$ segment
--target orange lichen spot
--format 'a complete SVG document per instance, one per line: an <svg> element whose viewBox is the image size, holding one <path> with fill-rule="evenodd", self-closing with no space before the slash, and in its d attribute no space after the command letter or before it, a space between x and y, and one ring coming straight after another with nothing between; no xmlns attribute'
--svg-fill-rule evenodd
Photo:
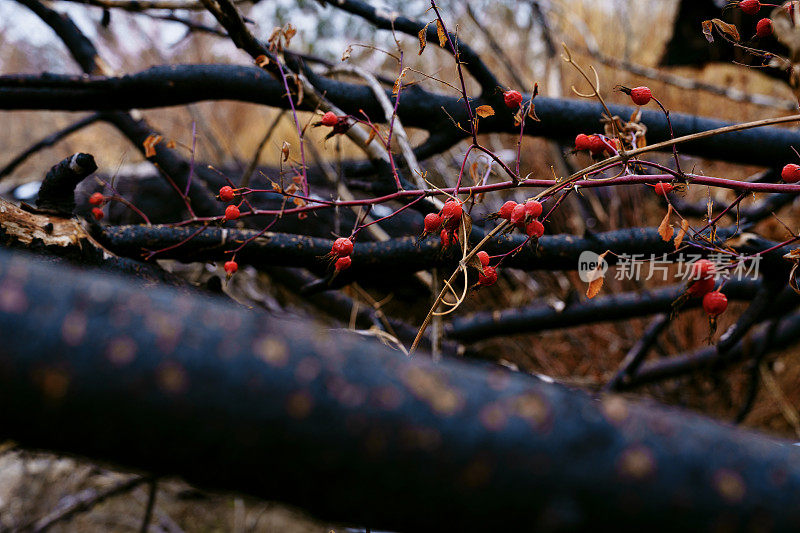
<svg viewBox="0 0 800 533"><path fill-rule="evenodd" d="M462 472L460 476L461 482L468 488L477 488L486 484L489 480L493 470L486 460L476 459L469 464Z"/></svg>
<svg viewBox="0 0 800 533"><path fill-rule="evenodd" d="M282 341L276 338L267 336L256 340L253 347L253 353L261 360L275 367L283 367L289 362L289 351L287 345Z"/></svg>
<svg viewBox="0 0 800 533"><path fill-rule="evenodd" d="M86 333L87 320L85 314L76 311L72 311L66 315L62 324L61 332L63 342L69 346L76 346L81 343Z"/></svg>
<svg viewBox="0 0 800 533"><path fill-rule="evenodd" d="M395 410L401 406L404 400L403 393L397 388L393 386L382 386L375 393L375 401L382 409L390 411Z"/></svg>
<svg viewBox="0 0 800 533"><path fill-rule="evenodd" d="M5 280L0 285L0 311L10 313L21 313L27 310L28 306L28 301L21 284L11 280Z"/></svg>
<svg viewBox="0 0 800 533"><path fill-rule="evenodd" d="M452 388L440 377L432 372L417 368L410 368L403 377L404 381L414 395L419 399L425 402L437 413L446 416L454 415L463 407L464 401L459 391Z"/></svg>
<svg viewBox="0 0 800 533"><path fill-rule="evenodd" d="M713 481L713 485L722 498L729 503L734 504L738 503L744 498L746 491L746 487L743 480L739 474L731 470L725 469L720 469L714 474Z"/></svg>
<svg viewBox="0 0 800 533"><path fill-rule="evenodd" d="M159 386L163 391L173 394L180 394L185 392L188 387L188 378L185 370L181 364L174 361L166 361L159 366L156 372Z"/></svg>
<svg viewBox="0 0 800 533"><path fill-rule="evenodd" d="M518 397L513 400L514 411L517 416L527 421L536 427L540 428L547 423L550 417L550 410L545 400L533 393L529 393Z"/></svg>
<svg viewBox="0 0 800 533"><path fill-rule="evenodd" d="M485 428L490 431L501 431L505 426L507 422L507 416L502 406L495 404L489 404L482 408L479 413L479 419Z"/></svg>
<svg viewBox="0 0 800 533"><path fill-rule="evenodd" d="M106 350L106 357L113 365L122 366L131 363L135 358L138 350L137 345L133 339L124 336L115 338L110 341Z"/></svg>
<svg viewBox="0 0 800 533"><path fill-rule="evenodd" d="M603 397L601 405L603 412L608 420L615 425L620 425L628 418L629 414L628 406L626 400L620 396L614 395Z"/></svg>
<svg viewBox="0 0 800 533"><path fill-rule="evenodd" d="M321 373L321 364L318 359L311 357L305 357L299 361L295 368L295 378L302 383L308 383L314 380Z"/></svg>
<svg viewBox="0 0 800 533"><path fill-rule="evenodd" d="M647 448L643 446L633 446L623 451L617 462L617 468L621 477L635 481L642 480L652 475L656 469L656 464L652 452Z"/></svg>
<svg viewBox="0 0 800 533"><path fill-rule="evenodd" d="M289 395L286 402L287 413L293 418L299 420L306 418L310 414L313 407L313 397L306 391L297 391Z"/></svg>
<svg viewBox="0 0 800 533"><path fill-rule="evenodd" d="M38 373L36 379L44 395L51 400L58 400L62 398L66 395L70 381L69 376L65 370L54 368L45 368Z"/></svg>

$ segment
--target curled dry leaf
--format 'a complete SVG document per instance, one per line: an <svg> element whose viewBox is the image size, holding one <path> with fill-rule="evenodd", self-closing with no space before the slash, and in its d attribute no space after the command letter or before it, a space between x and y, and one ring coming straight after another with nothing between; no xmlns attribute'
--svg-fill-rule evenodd
<svg viewBox="0 0 800 533"><path fill-rule="evenodd" d="M145 150L145 157L148 158L155 156L156 154L155 146L163 140L163 136L155 134L150 134L143 142L143 146Z"/></svg>
<svg viewBox="0 0 800 533"><path fill-rule="evenodd" d="M726 35L738 43L741 39L740 35L736 26L725 22L717 18L713 18L715 19L703 21L702 26L704 35L709 42L714 42L713 33L713 29L716 28L721 34Z"/></svg>
<svg viewBox="0 0 800 533"><path fill-rule="evenodd" d="M283 162L289 161L288 160L290 153L290 144L286 141L284 141L281 151L282 155L282 158Z"/></svg>
<svg viewBox="0 0 800 533"><path fill-rule="evenodd" d="M437 31L440 47L444 48L447 43L447 36L443 25L439 19L436 20Z"/></svg>
<svg viewBox="0 0 800 533"><path fill-rule="evenodd" d="M492 116L495 114L494 109L489 105L482 105L476 108L476 112L479 117L484 118Z"/></svg>
<svg viewBox="0 0 800 533"><path fill-rule="evenodd" d="M684 219L681 224L681 227L676 237L674 242L676 251L680 247L689 227L689 221L686 219Z"/></svg>
<svg viewBox="0 0 800 533"><path fill-rule="evenodd" d="M472 227L472 219L468 213L464 212L462 215L462 220L460 226L459 224L458 233L460 242L464 245L465 249L469 241L469 237L471 233Z"/></svg>
<svg viewBox="0 0 800 533"><path fill-rule="evenodd" d="M420 48L419 47L418 55L422 55L427 43L427 33L428 27L430 23L428 23L419 31L418 36Z"/></svg>
<svg viewBox="0 0 800 533"><path fill-rule="evenodd" d="M589 284L586 294L587 298L592 299L597 296L603 287L605 271L605 257L609 252L608 250L600 255L595 270L588 274Z"/></svg>
<svg viewBox="0 0 800 533"><path fill-rule="evenodd" d="M665 242L671 240L674 234L674 229L670 224L670 220L672 213L672 206L671 203L668 207L668 210L658 229L659 234Z"/></svg>
<svg viewBox="0 0 800 533"><path fill-rule="evenodd" d="M343 62L348 60L351 56L353 50L352 45L348 45L346 49L344 51L341 59Z"/></svg>

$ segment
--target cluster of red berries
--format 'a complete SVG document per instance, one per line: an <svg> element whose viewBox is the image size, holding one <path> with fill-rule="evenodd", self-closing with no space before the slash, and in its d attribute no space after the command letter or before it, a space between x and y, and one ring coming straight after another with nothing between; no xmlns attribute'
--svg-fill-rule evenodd
<svg viewBox="0 0 800 533"><path fill-rule="evenodd" d="M463 213L462 203L457 200L447 200L439 213L430 213L424 217L424 236L439 231L442 245L445 249L458 240L457 230L461 221Z"/></svg>
<svg viewBox="0 0 800 533"><path fill-rule="evenodd" d="M604 151L606 147L601 137L597 135L593 135L589 136L585 134L580 134L576 136L575 143L575 151L591 151L591 154L598 155Z"/></svg>
<svg viewBox="0 0 800 533"><path fill-rule="evenodd" d="M237 193L236 190L229 186L224 186L220 188L218 195L219 200L229 202L234 199ZM225 221L235 220L240 217L240 211L238 205L228 205L226 208L224 218Z"/></svg>
<svg viewBox="0 0 800 533"><path fill-rule="evenodd" d="M519 204L513 201L508 201L501 207L496 216L506 220L524 232L530 237L540 238L544 234L545 230L543 225L538 219L541 215L543 211L543 207L541 203L535 200L529 200L523 204Z"/></svg>
<svg viewBox="0 0 800 533"><path fill-rule="evenodd" d="M514 90L510 90L503 93L504 102L507 107L511 109L518 109L523 101L523 95L518 91Z"/></svg>
<svg viewBox="0 0 800 533"><path fill-rule="evenodd" d="M104 219L104 213L102 207L106 200L103 194L99 192L96 192L91 195L89 199L89 203L94 206L91 210L93 217L98 221Z"/></svg>
<svg viewBox="0 0 800 533"><path fill-rule="evenodd" d="M693 264L691 273L693 281L687 290L690 296L703 298L703 308L710 318L715 318L723 313L727 308L727 298L723 293L718 290L714 291L715 283L716 268L713 262L705 259L700 259Z"/></svg>
<svg viewBox="0 0 800 533"><path fill-rule="evenodd" d="M482 270L479 273L479 278L478 283L482 286L489 286L493 285L497 282L498 276L496 268L489 266L490 262L490 257L486 251L479 251L476 255L481 265Z"/></svg>
<svg viewBox="0 0 800 533"><path fill-rule="evenodd" d="M341 237L336 239L333 244L331 249L330 256L335 258L334 268L337 273L350 267L352 263L351 257L354 247L352 240L348 238Z"/></svg>
<svg viewBox="0 0 800 533"><path fill-rule="evenodd" d="M800 165L794 164L788 164L783 167L781 174L781 177L784 182L789 183L795 183L800 182Z"/></svg>

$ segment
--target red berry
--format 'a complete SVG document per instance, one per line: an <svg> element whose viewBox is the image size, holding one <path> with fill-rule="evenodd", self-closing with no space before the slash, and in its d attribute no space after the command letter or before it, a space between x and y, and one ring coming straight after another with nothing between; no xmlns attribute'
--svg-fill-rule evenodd
<svg viewBox="0 0 800 533"><path fill-rule="evenodd" d="M442 229L440 233L440 240L443 248L447 248L450 244L450 240L447 231L448 230Z"/></svg>
<svg viewBox="0 0 800 533"><path fill-rule="evenodd" d="M460 202L453 200L448 200L444 205L441 211L441 215L444 220L447 221L454 218L458 219L462 216L463 210Z"/></svg>
<svg viewBox="0 0 800 533"><path fill-rule="evenodd" d="M343 256L338 259L335 263L335 268L336 272L348 269L351 266L352 262L351 258L348 256Z"/></svg>
<svg viewBox="0 0 800 533"><path fill-rule="evenodd" d="M751 15L755 15L761 9L761 4L759 0L741 0L738 5L741 10L746 14Z"/></svg>
<svg viewBox="0 0 800 533"><path fill-rule="evenodd" d="M485 267L482 273L479 273L479 284L483 286L489 286L493 285L497 282L498 276L495 267Z"/></svg>
<svg viewBox="0 0 800 533"><path fill-rule="evenodd" d="M321 124L328 127L333 127L337 125L339 121L339 119L334 113L329 111L324 114L321 120Z"/></svg>
<svg viewBox="0 0 800 533"><path fill-rule="evenodd" d="M510 221L513 210L519 205L513 201L506 201L500 209L498 213L499 217Z"/></svg>
<svg viewBox="0 0 800 533"><path fill-rule="evenodd" d="M781 176L784 182L789 183L795 183L800 181L800 165L794 164L788 164L782 169Z"/></svg>
<svg viewBox="0 0 800 533"><path fill-rule="evenodd" d="M714 289L715 284L715 280L712 278L707 278L705 279L701 279L694 282L689 286L688 291L689 295L696 297L702 296L708 293Z"/></svg>
<svg viewBox="0 0 800 533"><path fill-rule="evenodd" d="M716 273L716 268L714 263L706 259L700 259L692 265L691 274L691 279L704 279L713 278Z"/></svg>
<svg viewBox="0 0 800 533"><path fill-rule="evenodd" d="M230 276L234 274L238 269L238 265L235 261L231 260L224 263L224 269L228 276Z"/></svg>
<svg viewBox="0 0 800 533"><path fill-rule="evenodd" d="M606 146L602 138L598 135L594 135L590 137L590 144L589 149L593 155L597 155L601 154L606 150Z"/></svg>
<svg viewBox="0 0 800 533"><path fill-rule="evenodd" d="M354 247L353 242L348 238L337 238L334 242L332 246L331 252L335 255L339 257L345 257L351 255Z"/></svg>
<svg viewBox="0 0 800 533"><path fill-rule="evenodd" d="M479 251L476 255L480 262L480 263L483 267L487 267L489 265L490 261L490 257L487 252L483 251Z"/></svg>
<svg viewBox="0 0 800 533"><path fill-rule="evenodd" d="M424 233L432 233L438 230L441 226L441 218L438 214L434 213L430 213L425 216L424 221Z"/></svg>
<svg viewBox="0 0 800 533"><path fill-rule="evenodd" d="M643 106L647 105L650 101L652 97L652 93L649 87L644 86L640 86L635 88L631 90L631 96L632 100L635 104L639 106Z"/></svg>
<svg viewBox="0 0 800 533"><path fill-rule="evenodd" d="M773 32L773 28L771 19L767 18L763 18L757 22L756 29L756 36L759 38L765 38L770 36Z"/></svg>
<svg viewBox="0 0 800 533"><path fill-rule="evenodd" d="M222 186L219 191L219 197L221 201L229 202L235 197L235 192L233 188L229 186Z"/></svg>
<svg viewBox="0 0 800 533"><path fill-rule="evenodd" d="M674 185L670 183L657 183L655 186L655 193L661 196L665 196L674 189Z"/></svg>
<svg viewBox="0 0 800 533"><path fill-rule="evenodd" d="M239 208L234 205L228 205L225 211L225 220L234 220L240 217L240 213Z"/></svg>
<svg viewBox="0 0 800 533"><path fill-rule="evenodd" d="M540 238L544 234L545 230L543 224L537 220L534 220L527 224L526 229L526 233L529 237L533 237Z"/></svg>
<svg viewBox="0 0 800 533"><path fill-rule="evenodd" d="M715 317L725 312L728 303L727 298L724 294L719 291L714 291L706 294L703 298L703 307L706 313L711 317Z"/></svg>
<svg viewBox="0 0 800 533"><path fill-rule="evenodd" d="M581 134L577 135L575 139L575 151L587 151L591 149L592 144L591 137L587 135L581 133Z"/></svg>
<svg viewBox="0 0 800 533"><path fill-rule="evenodd" d="M521 227L524 225L525 221L526 210L524 204L518 204L513 210L510 218L510 222L515 225Z"/></svg>
<svg viewBox="0 0 800 533"><path fill-rule="evenodd" d="M511 109L515 109L519 108L522 102L523 98L522 94L515 90L510 90L503 93L504 101L506 106Z"/></svg>
<svg viewBox="0 0 800 533"><path fill-rule="evenodd" d="M104 195L103 194L99 192L95 192L90 196L89 201L90 205L100 206L104 203L105 199Z"/></svg>
<svg viewBox="0 0 800 533"><path fill-rule="evenodd" d="M99 221L103 219L104 217L104 213L102 209L98 207L94 207L91 211L95 219Z"/></svg>
<svg viewBox="0 0 800 533"><path fill-rule="evenodd" d="M528 200L525 205L525 212L528 217L534 218L538 218L542 214L543 210L542 204L535 200Z"/></svg>

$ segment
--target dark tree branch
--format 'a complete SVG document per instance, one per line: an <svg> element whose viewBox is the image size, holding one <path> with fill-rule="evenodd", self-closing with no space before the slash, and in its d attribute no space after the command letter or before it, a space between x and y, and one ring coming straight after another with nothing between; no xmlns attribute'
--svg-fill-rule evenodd
<svg viewBox="0 0 800 533"><path fill-rule="evenodd" d="M713 346L645 364L628 382L621 384L621 389L630 389L651 383L682 376L692 372L711 369L718 370L752 356L752 347L766 341L765 353L774 352L794 345L797 341L800 330L800 314L793 314L781 319L782 315L790 312L797 307L797 295L790 289L786 289L771 305L767 317L777 317L780 321L776 331L769 327L762 327L759 332L748 337L747 342L741 340L724 351L720 351L717 346Z"/></svg>
<svg viewBox="0 0 800 533"><path fill-rule="evenodd" d="M206 100L235 100L283 108L288 107L282 84L259 68L228 65L176 65L154 67L138 73L119 77L80 77L64 75L18 75L0 76L0 109L66 110L71 111L152 108L186 104ZM800 145L800 133L784 128L767 127L715 136L680 145L681 153L731 161L770 166L791 156L791 145ZM448 114L463 124L469 120L459 98L428 92L419 87L405 89L397 113L405 126L440 132L436 136L439 151L448 147L442 132L452 132L451 143L456 143L465 136L453 126ZM536 98L536 111L540 121L526 124L525 134L571 141L577 133L599 131L603 107L593 102L540 97ZM320 78L315 80L318 89L348 113L359 114L361 109L376 122L384 121L384 114L368 86ZM677 137L731 125L723 121L671 112L670 117ZM651 110L642 110L642 121L648 128L648 142L653 143L669 140L669 128L662 113ZM505 113L481 120L481 133L519 133ZM611 106L612 113L629 117L635 108L623 106ZM477 99L475 105L487 103Z"/></svg>
<svg viewBox="0 0 800 533"><path fill-rule="evenodd" d="M625 382L632 375L636 372L647 356L650 349L670 322L670 314L661 314L653 319L646 330L643 335L628 352L620 365L619 369L603 388L604 393L618 390L621 383Z"/></svg>
<svg viewBox="0 0 800 533"><path fill-rule="evenodd" d="M5 339L0 358L0 403L16 407L0 411L2 434L26 446L88 456L159 474L177 474L198 485L290 502L326 519L398 530L507 529L526 523L545 531L619 528L673 531L688 523L701 530L767 521L774 531L800 528L800 507L794 505L800 486L800 451L786 443L679 411L607 396L601 402L581 392L501 369L448 360L435 365L421 357L413 359L352 335L250 311L216 298L180 294L159 287L144 293L124 279L58 268L4 252L0 254L0 284L16 296L0 306L0 334Z"/></svg>
<svg viewBox="0 0 800 533"><path fill-rule="evenodd" d="M503 262L503 267L531 270L576 270L580 253L587 250L602 253L610 249L619 254L658 255L674 252L674 244L663 241L656 228L633 228L602 233L583 238L565 234L543 236L536 247L526 246ZM453 266L458 258L449 253L442 253L440 241L430 237L418 243L416 237L403 237L381 242L357 242L352 257L352 267L336 277L342 284L366 276L385 277L387 272L414 272L440 266ZM313 268L324 268L327 264L320 258L331 250L332 240L290 234L268 233L249 244L237 253L237 259L243 264ZM145 249L155 250L179 244L197 230L191 227L147 226L106 226L98 229L94 236L113 252L126 257L140 257ZM178 248L164 252L158 256L187 262L228 260L229 252L242 242L256 235L256 231L210 227ZM517 234L492 238L483 248L491 255L504 254L524 243L525 239ZM761 268L773 265L788 272L790 265L781 257L788 249L780 249L762 257ZM754 253L775 244L762 239L739 246L740 253ZM716 234L720 240L732 234L732 230L721 227ZM472 239L477 241L485 235L479 228L473 227ZM617 260L611 254L606 259L613 266Z"/></svg>
<svg viewBox="0 0 800 533"><path fill-rule="evenodd" d="M462 342L473 342L493 337L533 333L541 331L649 316L653 314L671 312L673 303L686 289L685 284L663 288L602 296L568 306L562 310L557 310L548 305L537 304L499 311L481 312L464 317L455 317L446 329L447 336ZM729 299L738 300L751 300L756 294L761 282L752 280L728 282L725 292ZM683 309L693 309L701 306L702 300L697 297L688 300Z"/></svg>
<svg viewBox="0 0 800 533"><path fill-rule="evenodd" d="M75 188L83 180L97 170L97 166L92 155L83 153L77 153L63 160L48 171L41 185L35 205L40 209L61 215L70 216L75 208Z"/></svg>

